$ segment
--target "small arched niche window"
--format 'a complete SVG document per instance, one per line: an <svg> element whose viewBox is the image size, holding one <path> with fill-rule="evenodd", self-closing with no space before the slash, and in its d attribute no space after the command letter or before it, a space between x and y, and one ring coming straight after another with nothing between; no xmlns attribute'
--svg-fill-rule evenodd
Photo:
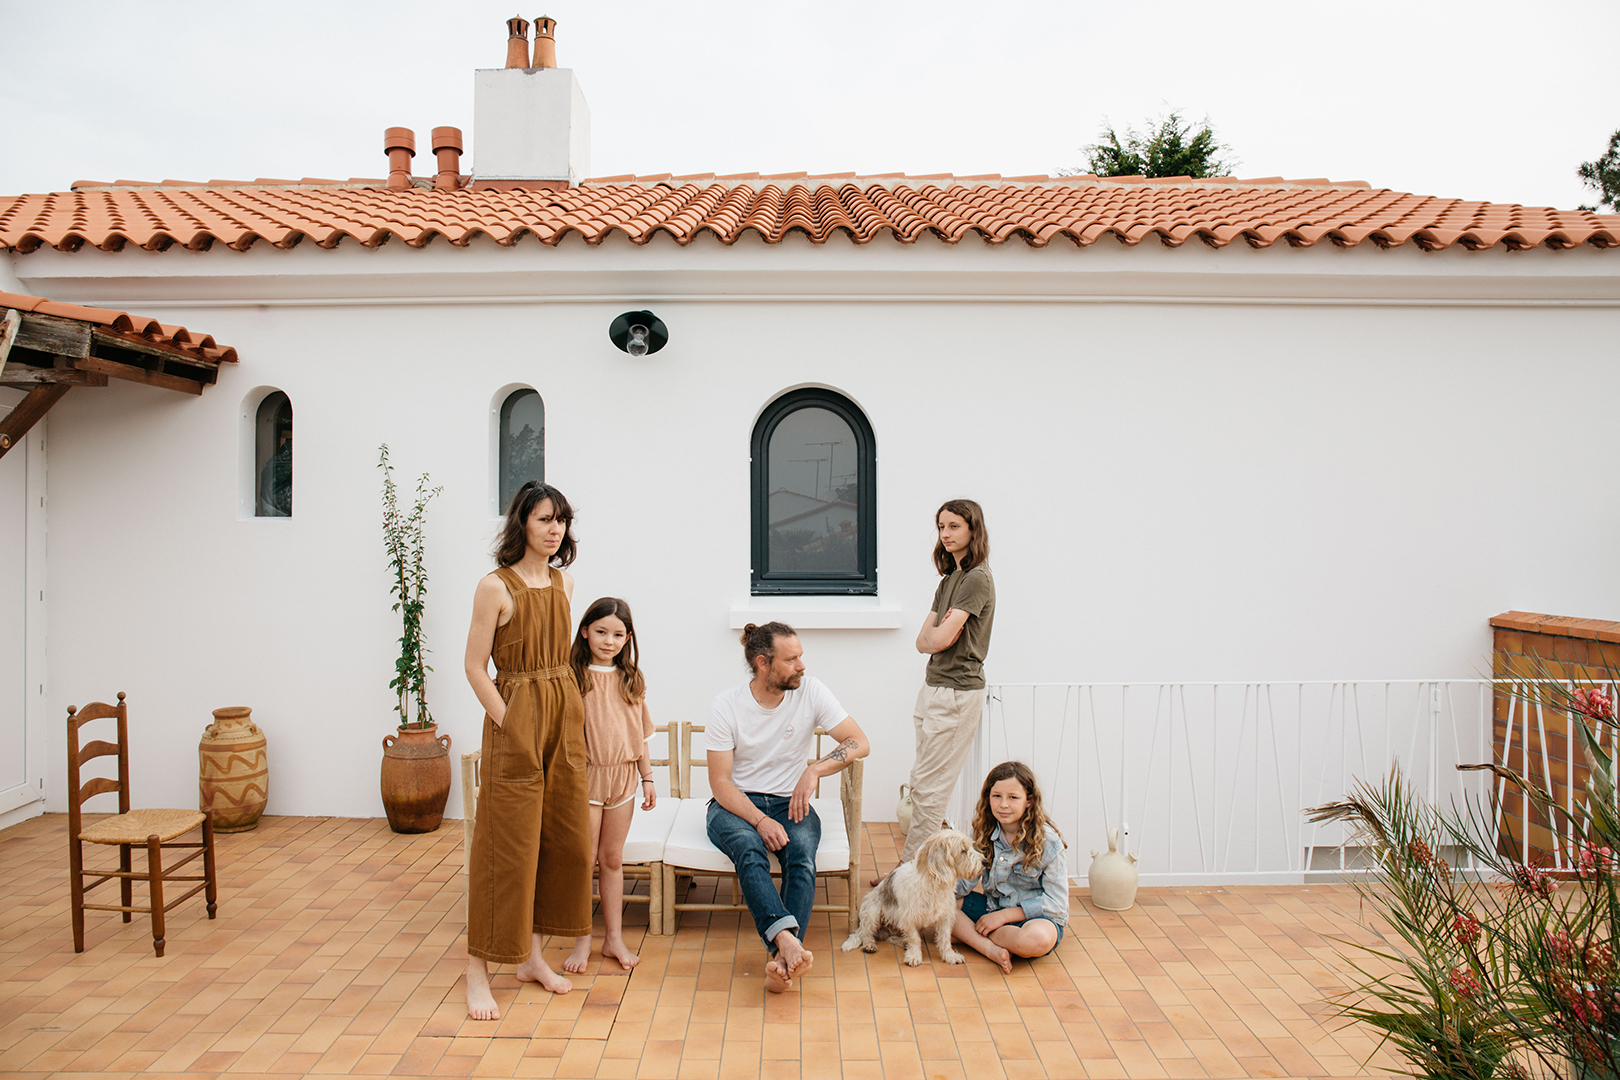
<svg viewBox="0 0 1620 1080"><path fill-rule="evenodd" d="M254 513L256 517L292 517L293 411L288 395L280 390L267 395L259 404L255 415L254 440L255 451L254 462Z"/></svg>
<svg viewBox="0 0 1620 1080"><path fill-rule="evenodd" d="M513 496L522 485L531 480L544 481L544 406L542 398L534 389L525 388L514 391L505 398L500 407L498 439L499 473L499 513L504 515Z"/></svg>
<svg viewBox="0 0 1620 1080"><path fill-rule="evenodd" d="M827 389L809 388L790 392L772 402L762 413L753 430L751 466L752 594L876 594L875 445L871 427L860 409L848 399Z"/></svg>

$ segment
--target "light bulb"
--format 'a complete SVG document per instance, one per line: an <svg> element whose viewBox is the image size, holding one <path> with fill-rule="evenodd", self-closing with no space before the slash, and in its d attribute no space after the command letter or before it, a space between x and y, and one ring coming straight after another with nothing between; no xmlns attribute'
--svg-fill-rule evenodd
<svg viewBox="0 0 1620 1080"><path fill-rule="evenodd" d="M649 348L648 342L649 330L645 325L636 324L629 327L629 337L625 347L626 352L632 356L638 357L647 355Z"/></svg>

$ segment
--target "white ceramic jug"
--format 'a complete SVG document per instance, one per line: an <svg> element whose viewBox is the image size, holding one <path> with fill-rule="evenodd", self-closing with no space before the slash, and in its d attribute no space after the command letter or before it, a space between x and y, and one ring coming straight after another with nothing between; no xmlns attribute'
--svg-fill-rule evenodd
<svg viewBox="0 0 1620 1080"><path fill-rule="evenodd" d="M1125 911L1133 905L1138 884L1139 874L1136 864L1138 857L1135 853L1121 853L1118 848L1119 829L1113 829L1109 835L1109 851L1100 855L1094 848L1091 852L1093 859L1088 875L1091 903L1102 910Z"/></svg>
<svg viewBox="0 0 1620 1080"><path fill-rule="evenodd" d="M909 785L902 784L900 788L900 796L896 811L897 819L902 836L909 834L913 813L913 808Z"/></svg>

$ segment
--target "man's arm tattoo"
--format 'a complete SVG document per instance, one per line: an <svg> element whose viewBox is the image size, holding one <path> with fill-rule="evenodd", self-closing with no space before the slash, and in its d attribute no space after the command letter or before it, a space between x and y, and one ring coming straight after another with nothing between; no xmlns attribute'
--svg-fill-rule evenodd
<svg viewBox="0 0 1620 1080"><path fill-rule="evenodd" d="M847 763L849 759L849 754L858 744L856 739L850 738L845 740L823 757L822 762L834 761Z"/></svg>

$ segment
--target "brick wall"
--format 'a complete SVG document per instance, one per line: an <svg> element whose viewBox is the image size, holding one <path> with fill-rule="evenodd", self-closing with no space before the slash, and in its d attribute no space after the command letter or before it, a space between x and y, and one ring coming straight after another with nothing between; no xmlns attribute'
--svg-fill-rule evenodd
<svg viewBox="0 0 1620 1080"><path fill-rule="evenodd" d="M1490 619L1493 633L1493 676L1499 680L1515 677L1608 681L1620 672L1620 622L1510 611ZM1496 694L1493 712L1495 760L1548 788L1561 805L1570 806L1572 773L1576 800L1584 797L1588 774L1587 755L1565 711L1542 706L1539 727L1532 707L1527 725L1525 702L1512 703L1508 695ZM1501 811L1501 845L1504 854L1520 856L1524 837L1529 836L1529 862L1550 866L1556 863L1554 837L1546 816L1531 807L1527 832L1522 798L1509 785ZM1515 708L1512 747L1506 747L1510 706ZM1605 739L1612 751L1614 732L1608 731Z"/></svg>

